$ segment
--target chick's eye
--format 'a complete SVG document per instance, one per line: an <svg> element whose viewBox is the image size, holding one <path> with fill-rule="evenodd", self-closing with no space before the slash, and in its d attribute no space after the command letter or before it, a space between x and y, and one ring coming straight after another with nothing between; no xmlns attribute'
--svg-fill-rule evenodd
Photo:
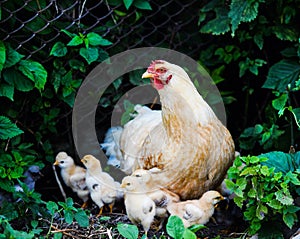
<svg viewBox="0 0 300 239"><path fill-rule="evenodd" d="M137 174L136 173L135 177L141 177L141 175Z"/></svg>
<svg viewBox="0 0 300 239"><path fill-rule="evenodd" d="M128 186L130 186L130 183L125 184Z"/></svg>
<svg viewBox="0 0 300 239"><path fill-rule="evenodd" d="M60 161L61 164L65 163L63 162L65 161Z"/></svg>

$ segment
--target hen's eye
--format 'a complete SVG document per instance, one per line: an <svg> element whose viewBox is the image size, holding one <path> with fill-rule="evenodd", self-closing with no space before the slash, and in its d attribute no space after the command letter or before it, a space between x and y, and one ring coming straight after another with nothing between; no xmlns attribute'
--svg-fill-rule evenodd
<svg viewBox="0 0 300 239"><path fill-rule="evenodd" d="M158 73L165 73L166 71L166 69L164 68L159 68L155 71Z"/></svg>

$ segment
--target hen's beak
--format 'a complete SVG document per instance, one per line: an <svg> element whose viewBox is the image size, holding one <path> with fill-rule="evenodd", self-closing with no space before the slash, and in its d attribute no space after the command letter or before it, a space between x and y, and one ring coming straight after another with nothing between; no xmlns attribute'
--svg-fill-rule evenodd
<svg viewBox="0 0 300 239"><path fill-rule="evenodd" d="M154 76L154 74L150 73L147 71L142 75L142 78L153 78Z"/></svg>

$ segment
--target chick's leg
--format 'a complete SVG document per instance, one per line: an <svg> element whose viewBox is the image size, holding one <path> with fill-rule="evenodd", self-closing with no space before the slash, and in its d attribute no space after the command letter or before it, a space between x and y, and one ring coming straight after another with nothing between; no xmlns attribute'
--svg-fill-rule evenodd
<svg viewBox="0 0 300 239"><path fill-rule="evenodd" d="M97 216L98 217L100 217L102 215L103 207L101 207Z"/></svg>
<svg viewBox="0 0 300 239"><path fill-rule="evenodd" d="M86 200L82 205L81 208L84 209L87 207L88 203Z"/></svg>
<svg viewBox="0 0 300 239"><path fill-rule="evenodd" d="M110 203L112 204L109 204L110 213L112 213L113 208L114 204L115 203Z"/></svg>

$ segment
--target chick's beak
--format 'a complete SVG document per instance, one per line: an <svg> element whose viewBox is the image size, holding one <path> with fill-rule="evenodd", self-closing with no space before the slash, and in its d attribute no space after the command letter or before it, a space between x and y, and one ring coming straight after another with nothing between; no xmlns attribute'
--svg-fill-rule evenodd
<svg viewBox="0 0 300 239"><path fill-rule="evenodd" d="M142 78L153 78L154 76L154 74L150 73L147 71L142 75Z"/></svg>
<svg viewBox="0 0 300 239"><path fill-rule="evenodd" d="M125 188L125 184L122 183L120 186L121 188Z"/></svg>
<svg viewBox="0 0 300 239"><path fill-rule="evenodd" d="M57 161L55 161L53 165L58 165L60 163Z"/></svg>

